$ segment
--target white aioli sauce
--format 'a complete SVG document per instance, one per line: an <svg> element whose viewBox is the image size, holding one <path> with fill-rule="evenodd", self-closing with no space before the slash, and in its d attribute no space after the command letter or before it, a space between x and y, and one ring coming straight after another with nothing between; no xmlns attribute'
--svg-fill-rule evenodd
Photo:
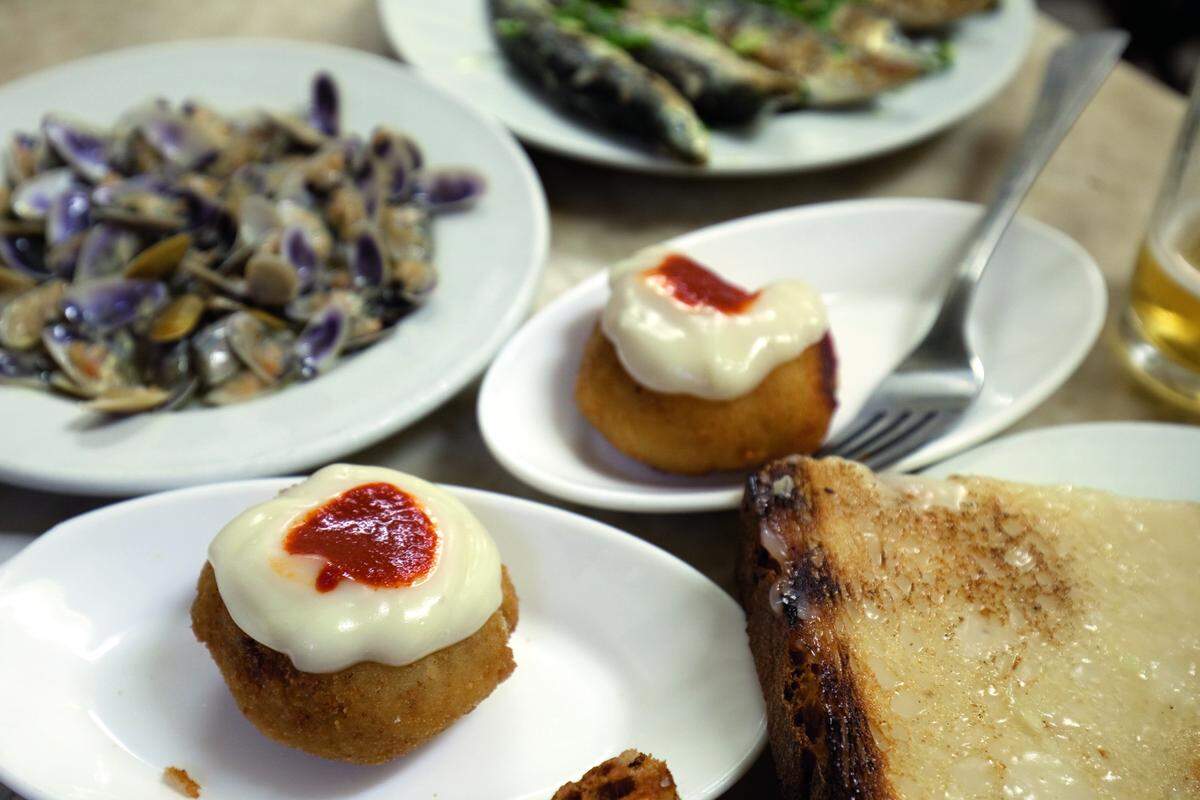
<svg viewBox="0 0 1200 800"><path fill-rule="evenodd" d="M669 253L657 248L643 252L614 267L610 275L611 296L602 315L601 330L613 344L624 368L639 384L661 393L691 395L710 400L730 400L751 393L776 367L799 356L809 346L820 340L828 330L826 311L818 292L800 281L781 281L766 286L746 309L730 315L704 305L689 305L676 299L669 288L649 274Z"/></svg>
<svg viewBox="0 0 1200 800"><path fill-rule="evenodd" d="M396 666L408 664L474 634L498 608L502 599L500 558L496 546L477 518L459 501L443 489L409 475L384 468L332 464L266 502L250 508L226 525L210 545L209 556L222 598L236 624L255 641L289 656L298 670L317 673L332 672L368 660ZM413 497L436 528L440 544L437 559L429 572L408 587L377 588L346 578L328 593L316 590L316 578L328 561L322 556L290 554L284 547L286 534L310 512L356 486L379 482L391 484Z"/></svg>

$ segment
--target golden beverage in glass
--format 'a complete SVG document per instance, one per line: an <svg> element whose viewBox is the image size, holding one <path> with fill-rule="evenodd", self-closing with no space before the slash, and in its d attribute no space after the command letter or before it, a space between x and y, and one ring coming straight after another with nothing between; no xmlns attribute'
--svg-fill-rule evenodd
<svg viewBox="0 0 1200 800"><path fill-rule="evenodd" d="M1139 254L1131 284L1129 305L1120 318L1117 331L1122 353L1135 375L1153 391L1179 404L1200 411L1200 135L1200 75L1198 71L1183 127L1175 146L1145 240Z"/></svg>

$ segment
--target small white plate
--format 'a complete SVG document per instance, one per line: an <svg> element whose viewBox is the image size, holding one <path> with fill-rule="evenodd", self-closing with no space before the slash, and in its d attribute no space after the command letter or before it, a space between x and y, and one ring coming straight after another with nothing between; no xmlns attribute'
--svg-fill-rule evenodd
<svg viewBox="0 0 1200 800"><path fill-rule="evenodd" d="M262 399L230 407L148 415L99 426L72 401L26 389L0 388L0 418L10 420L0 452L0 480L38 488L84 494L129 494L236 478L284 474L360 449L396 431L432 410L473 379L527 314L545 257L549 233L545 200L531 165L511 135L491 120L423 80L415 71L378 56L326 45L268 40L238 39L174 43L123 50L68 64L0 86L0 137L12 130L36 129L42 114L55 109L102 125L149 96L200 97L222 111L257 107L288 108L305 102L312 74L328 69L340 84L345 129L363 133L382 122L414 134L432 164L473 165L487 175L488 191L474 210L437 219L434 230L440 283L427 305L403 320L389 338L338 365L329 374Z"/></svg>
<svg viewBox="0 0 1200 800"><path fill-rule="evenodd" d="M911 144L961 120L993 97L1012 77L1023 60L1032 36L1035 9L1032 0L1003 0L997 11L972 17L955 26L950 38L956 58L950 69L923 78L885 96L868 108L831 111L801 111L773 116L751 131L713 132L710 163L704 167L694 167L645 151L556 109L542 94L526 85L507 64L491 37L485 0L378 0L379 15L391 44L406 60L423 70L435 82L497 117L526 142L561 154L601 164L646 172L705 176L766 174L826 167L866 158Z"/></svg>
<svg viewBox="0 0 1200 800"><path fill-rule="evenodd" d="M715 584L676 558L634 537L580 516L530 502L467 489L453 489L492 532L520 597L520 623L512 639L517 671L476 709L432 742L388 766L362 767L329 762L276 744L260 735L239 713L214 664L190 631L188 611L208 543L219 528L242 509L276 494L293 480L277 479L199 487L134 500L87 514L57 526L0 569L0 779L29 800L179 800L160 778L166 765L184 768L202 785L205 800L296 800L300 798L487 800L546 800L561 783L631 746L667 759L685 800L706 800L720 794L752 764L766 739L764 710L739 606Z"/></svg>
<svg viewBox="0 0 1200 800"><path fill-rule="evenodd" d="M1032 430L1004 437L968 451L928 469L924 473L937 478L957 474L972 474L1034 484L1070 484L1151 499L1200 501L1200 427L1148 422L1100 422L1060 426Z"/></svg>
<svg viewBox="0 0 1200 800"><path fill-rule="evenodd" d="M838 363L839 407L831 428L834 434L852 419L872 388L920 338L935 314L941 285L980 207L951 201L886 199L823 204L753 216L690 233L668 243L751 288L782 278L802 278L820 290L828 306ZM681 512L735 507L742 494L742 476L730 472L701 477L674 476L651 470L616 452L578 413L572 396L581 350L607 299L606 275L594 275L537 314L509 341L486 374L477 413L484 438L493 455L518 478L550 494L586 505L630 511ZM1070 375L1090 349L1103 323L1106 301L1104 282L1092 258L1069 237L1034 220L1019 218L1006 236L980 286L968 333L988 374L982 393L958 425L897 466L909 471L949 456L1003 429L1042 401Z"/></svg>

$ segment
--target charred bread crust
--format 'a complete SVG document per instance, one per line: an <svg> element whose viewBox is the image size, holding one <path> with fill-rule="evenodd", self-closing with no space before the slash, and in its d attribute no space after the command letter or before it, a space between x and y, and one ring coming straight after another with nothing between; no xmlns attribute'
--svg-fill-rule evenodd
<svg viewBox="0 0 1200 800"><path fill-rule="evenodd" d="M631 748L601 763L584 774L578 781L565 784L554 795L552 800L679 800L673 777L664 762Z"/></svg>
<svg viewBox="0 0 1200 800"><path fill-rule="evenodd" d="M821 523L823 496L836 491L811 472L812 460L794 457L769 463L748 479L742 505L742 538L737 574L740 598L747 615L749 639L767 709L768 733L785 800L889 800L894 797L885 777L885 757L876 744L871 728L869 701L852 668L847 649L839 637L835 623L837 606L843 599L835 566L829 562L813 535ZM779 564L763 545L763 530L785 544L790 564ZM772 591L777 592L779 614L772 609Z"/></svg>

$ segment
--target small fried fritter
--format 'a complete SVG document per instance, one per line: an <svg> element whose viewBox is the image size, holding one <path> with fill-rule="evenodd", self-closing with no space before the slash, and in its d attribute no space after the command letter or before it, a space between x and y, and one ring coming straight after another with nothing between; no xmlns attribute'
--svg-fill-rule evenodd
<svg viewBox="0 0 1200 800"><path fill-rule="evenodd" d="M505 569L502 573L503 598L501 607L471 636L408 665L397 667L366 661L332 673L308 673L296 669L288 656L260 644L237 627L220 596L211 564L206 563L199 579L196 599L191 610L193 632L208 648L241 711L266 737L328 759L364 764L382 763L408 752L472 710L512 673L515 663L507 641L517 622L517 597Z"/></svg>
<svg viewBox="0 0 1200 800"><path fill-rule="evenodd" d="M835 355L829 334L796 357L774 369L750 394L727 401L716 401L683 394L664 394L643 387L625 370L612 343L597 326L587 342L575 389L576 402L583 415L615 447L638 461L668 473L701 474L721 470L742 470L783 455L813 453L823 441L835 408Z"/></svg>

